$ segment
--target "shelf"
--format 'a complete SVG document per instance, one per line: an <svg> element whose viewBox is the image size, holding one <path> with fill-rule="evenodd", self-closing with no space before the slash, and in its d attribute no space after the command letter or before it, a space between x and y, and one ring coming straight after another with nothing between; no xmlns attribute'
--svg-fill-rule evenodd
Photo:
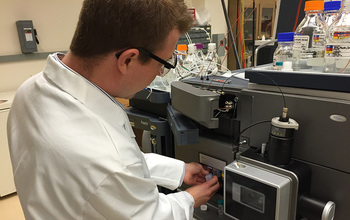
<svg viewBox="0 0 350 220"><path fill-rule="evenodd" d="M265 67L255 68L245 71L245 78L249 79L250 83L254 83L268 85L276 85L270 80L272 79L280 86L293 87L311 89L331 91L345 92L350 93L350 74L323 73L319 72L301 72L297 71L291 72L278 71L272 70L272 66L270 65ZM269 78L265 77L268 76Z"/></svg>

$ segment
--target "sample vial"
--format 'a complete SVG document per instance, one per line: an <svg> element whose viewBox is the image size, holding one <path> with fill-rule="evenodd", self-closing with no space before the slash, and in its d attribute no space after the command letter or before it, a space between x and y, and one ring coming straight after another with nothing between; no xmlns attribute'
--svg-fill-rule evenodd
<svg viewBox="0 0 350 220"><path fill-rule="evenodd" d="M217 203L218 203L218 215L223 215L224 213L223 200L219 199Z"/></svg>

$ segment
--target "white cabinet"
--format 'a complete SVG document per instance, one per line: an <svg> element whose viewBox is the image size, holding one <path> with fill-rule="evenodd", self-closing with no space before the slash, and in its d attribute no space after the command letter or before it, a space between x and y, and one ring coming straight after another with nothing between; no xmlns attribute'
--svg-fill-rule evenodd
<svg viewBox="0 0 350 220"><path fill-rule="evenodd" d="M16 191L14 183L12 168L9 151L7 135L7 120L9 112L9 106L5 106L5 104L4 104L0 104L0 197L7 195ZM9 104L13 101L8 96L6 93L7 103L6 104ZM2 97L0 95L0 101Z"/></svg>
<svg viewBox="0 0 350 220"><path fill-rule="evenodd" d="M16 191L13 178L12 166L11 164L8 145L7 138L7 133L6 129L7 119L9 111L9 109L5 109L7 110L0 110L0 195L1 197L14 192Z"/></svg>

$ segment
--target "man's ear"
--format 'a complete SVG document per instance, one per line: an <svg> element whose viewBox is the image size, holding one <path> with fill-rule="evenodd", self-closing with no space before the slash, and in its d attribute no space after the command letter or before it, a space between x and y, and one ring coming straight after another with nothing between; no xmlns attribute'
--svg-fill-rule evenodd
<svg viewBox="0 0 350 220"><path fill-rule="evenodd" d="M122 74L127 74L130 68L136 64L139 55L139 51L136 49L128 49L121 54L117 60L118 67Z"/></svg>

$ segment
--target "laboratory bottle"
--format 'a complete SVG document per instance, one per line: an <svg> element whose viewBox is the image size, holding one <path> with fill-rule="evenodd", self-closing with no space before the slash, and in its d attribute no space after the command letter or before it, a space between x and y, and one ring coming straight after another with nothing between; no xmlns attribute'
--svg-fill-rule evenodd
<svg viewBox="0 0 350 220"><path fill-rule="evenodd" d="M200 72L200 76L201 80L203 80L205 75L206 71L204 64L205 57L203 53L203 44L201 43L196 43L195 46L196 61L198 68L198 69Z"/></svg>
<svg viewBox="0 0 350 220"><path fill-rule="evenodd" d="M296 71L323 71L326 34L326 27L324 19L322 14L324 7L324 1L306 1L304 11L305 9L305 17L301 22L296 29L294 38L293 53L293 70Z"/></svg>
<svg viewBox="0 0 350 220"><path fill-rule="evenodd" d="M329 2L325 2L324 5L324 18L326 25L326 31L330 26L335 20L336 20L339 15L339 13L341 6L341 1L331 1Z"/></svg>
<svg viewBox="0 0 350 220"><path fill-rule="evenodd" d="M325 67L324 72L346 73L350 73L350 13L350 1L348 0L343 1L344 7L337 20L329 27L328 32L326 48L325 59Z"/></svg>
<svg viewBox="0 0 350 220"><path fill-rule="evenodd" d="M177 60L178 64L183 65L185 58L186 60L187 54L187 45L185 44L178 44L177 47Z"/></svg>
<svg viewBox="0 0 350 220"><path fill-rule="evenodd" d="M205 58L203 51L203 44L201 43L197 43L195 44L196 48L196 51L195 51L199 61L203 62Z"/></svg>
<svg viewBox="0 0 350 220"><path fill-rule="evenodd" d="M196 49L195 44L188 44L188 53L186 58L183 64L183 65L189 72L193 74L197 74L198 73L200 68L197 61L198 61L197 56L195 53Z"/></svg>
<svg viewBox="0 0 350 220"><path fill-rule="evenodd" d="M208 46L208 52L206 56L205 60L207 64L207 69L211 71L215 70L216 67L219 71L221 68L221 62L220 58L217 53L216 47L216 43L209 43ZM208 66L209 64L209 68Z"/></svg>
<svg viewBox="0 0 350 220"><path fill-rule="evenodd" d="M181 44L177 45L177 51L176 49L177 59L177 64L174 70L175 74L180 77L184 77L189 74L188 73L189 71L184 67L184 63L187 57L187 44Z"/></svg>
<svg viewBox="0 0 350 220"><path fill-rule="evenodd" d="M294 32L288 32L284 33L279 33L277 39L278 45L274 52L273 57L273 69L276 70L282 70L284 62L288 61L292 62L293 56L293 48L294 36Z"/></svg>

